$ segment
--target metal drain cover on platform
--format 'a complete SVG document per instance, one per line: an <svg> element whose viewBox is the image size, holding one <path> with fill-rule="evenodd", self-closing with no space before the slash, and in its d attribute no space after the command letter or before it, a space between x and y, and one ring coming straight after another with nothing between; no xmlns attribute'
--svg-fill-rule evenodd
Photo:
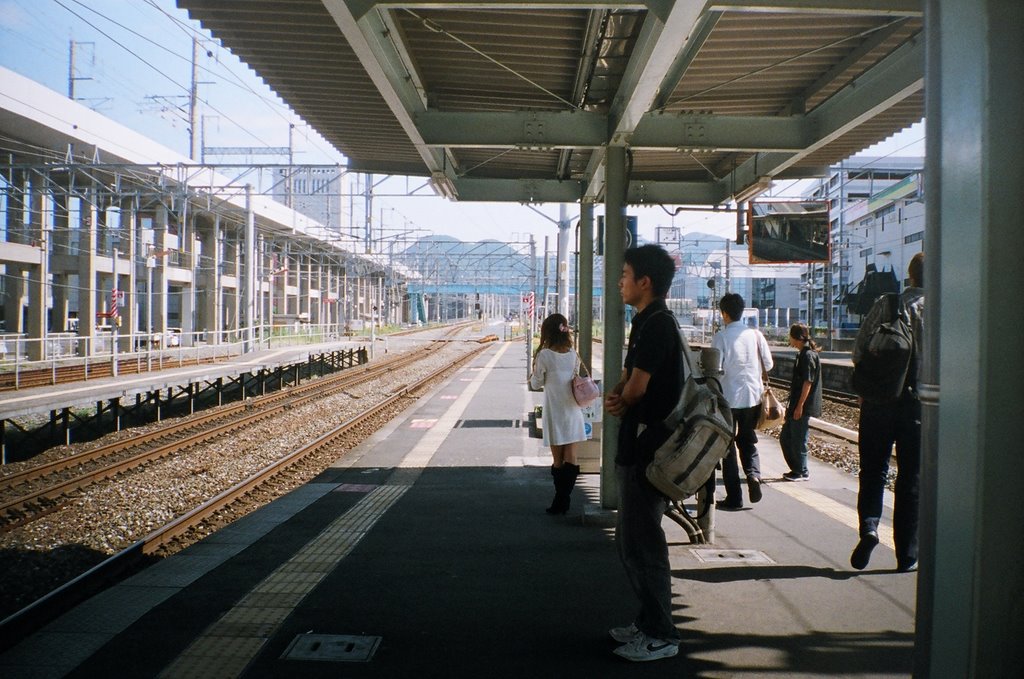
<svg viewBox="0 0 1024 679"><path fill-rule="evenodd" d="M282 659L342 662L367 662L371 660L383 637L377 636L310 634L297 635L282 655Z"/></svg>
<svg viewBox="0 0 1024 679"><path fill-rule="evenodd" d="M753 565L770 565L776 563L762 552L755 550L702 548L690 550L698 560L704 563L741 563Z"/></svg>

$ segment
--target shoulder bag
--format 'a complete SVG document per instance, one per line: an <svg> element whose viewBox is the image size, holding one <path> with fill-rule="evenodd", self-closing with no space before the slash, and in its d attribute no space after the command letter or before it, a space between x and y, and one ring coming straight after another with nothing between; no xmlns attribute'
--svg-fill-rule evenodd
<svg viewBox="0 0 1024 679"><path fill-rule="evenodd" d="M585 365L578 358L577 366L572 379L572 391L575 400L580 407L586 407L599 397L600 392L599 388L589 373Z"/></svg>
<svg viewBox="0 0 1024 679"><path fill-rule="evenodd" d="M778 400L769 386L769 380L760 351L760 342L758 342L758 356L762 369L762 380L764 388L760 405L760 411L756 428L761 429L765 429L770 428L782 423L785 418L785 408Z"/></svg>

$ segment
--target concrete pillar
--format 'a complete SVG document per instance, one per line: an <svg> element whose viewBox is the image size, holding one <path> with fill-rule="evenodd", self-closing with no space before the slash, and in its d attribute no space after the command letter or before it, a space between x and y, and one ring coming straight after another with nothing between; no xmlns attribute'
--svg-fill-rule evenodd
<svg viewBox="0 0 1024 679"><path fill-rule="evenodd" d="M82 199L80 205L78 231L79 237L77 258L78 262L78 301L79 323L78 334L81 339L79 356L85 356L94 349L92 341L95 337L96 315L99 310L98 305L97 263L96 258L99 214L95 206L89 201Z"/></svg>
<svg viewBox="0 0 1024 679"><path fill-rule="evenodd" d="M928 201L937 200L940 208L927 212L925 289L927 326L923 382L922 551L919 576L915 677L1015 677L1024 665L1024 567L1024 524L1016 515L1021 495L1017 469L1020 457L1021 381L1024 376L1024 332L1014 313L1024 286L1024 267L1020 266L1024 235L1018 224L1024 207L1024 136L1018 133L1024 102L1024 41L1024 13L1016 0L929 0L925 3L928 46L926 68L929 121L927 129L928 173Z"/></svg>
<svg viewBox="0 0 1024 679"><path fill-rule="evenodd" d="M198 278L199 306L199 329L205 331L205 341L209 344L220 344L221 319L219 311L223 292L220 285L221 251L221 241L222 235L219 215L216 215L212 224L201 229L199 234L201 247L201 255Z"/></svg>
<svg viewBox="0 0 1024 679"><path fill-rule="evenodd" d="M241 304L243 313L242 320L245 338L247 345L246 351L251 351L254 338L253 327L255 322L257 301L256 284L257 255L255 233L255 217L252 205L252 186L247 184L245 189L246 201L246 215L243 246L241 250L240 264L241 268L235 270L240 281L244 275L243 295Z"/></svg>
<svg viewBox="0 0 1024 679"><path fill-rule="evenodd" d="M622 271L625 244L626 150L624 146L613 145L608 147L606 158L606 177L604 265L604 356L603 377L606 391L617 384L622 374L624 336L624 305L618 291L618 281ZM614 463L620 420L612 416L604 416L602 430L601 501L604 508L610 509L618 507L618 492L614 472Z"/></svg>
<svg viewBox="0 0 1024 679"><path fill-rule="evenodd" d="M24 324L19 326L29 340L26 346L28 359L33 360L41 360L45 357L43 340L47 331L48 264L49 260L47 241L52 225L52 202L42 186L32 185L30 196L31 209L28 223L24 225L24 243L38 247L40 263L25 267L28 277L22 278L23 292L19 297L18 314L20 321L24 313Z"/></svg>
<svg viewBox="0 0 1024 679"><path fill-rule="evenodd" d="M156 256L152 273L152 289L150 293L153 305L152 316L152 333L161 337L165 335L167 324L169 290L168 277L169 255ZM168 233L168 212L163 205L158 205L154 217L154 235L157 251L163 251L167 250L166 238Z"/></svg>

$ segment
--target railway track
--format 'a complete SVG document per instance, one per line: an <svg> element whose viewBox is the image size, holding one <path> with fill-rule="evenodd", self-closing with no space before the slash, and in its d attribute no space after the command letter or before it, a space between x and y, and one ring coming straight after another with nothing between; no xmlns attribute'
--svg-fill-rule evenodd
<svg viewBox="0 0 1024 679"><path fill-rule="evenodd" d="M132 571L152 555L163 552L172 552L189 543L188 534L207 522L230 506L280 477L301 468L304 462L320 454L335 458L341 453L331 451L332 446L338 446L341 439L353 436L352 431L363 428L363 435L355 434L361 439L390 419L402 406L400 402L421 390L435 380L470 360L488 347L484 345L398 389L394 389L387 398L371 404L315 439L297 447L213 497L167 522L127 548L117 553L0 622L0 645L6 645L23 636L92 593ZM417 358L422 358L421 352L416 352Z"/></svg>
<svg viewBox="0 0 1024 679"><path fill-rule="evenodd" d="M393 358L311 382L288 390L255 398L179 423L173 423L142 435L95 448L8 476L0 480L0 533L6 532L53 510L63 498L84 487L111 478L216 438L230 435L248 426L314 400L338 393L415 363L431 351L430 345Z"/></svg>

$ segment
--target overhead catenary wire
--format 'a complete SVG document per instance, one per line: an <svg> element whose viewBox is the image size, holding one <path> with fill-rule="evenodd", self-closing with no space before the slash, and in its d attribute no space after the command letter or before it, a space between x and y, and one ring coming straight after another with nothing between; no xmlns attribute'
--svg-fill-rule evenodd
<svg viewBox="0 0 1024 679"><path fill-rule="evenodd" d="M181 83L122 42L80 14L60 0L54 0L55 3L122 49L134 57L143 64L157 73L188 95L191 88ZM191 58L180 55L158 43L77 0L69 0L86 9L112 24L117 26L169 53L190 63ZM270 147L273 146L259 137L247 126L237 121L225 112L204 99L203 104L234 125L245 134L253 139L263 146ZM213 73L202 67L205 71Z"/></svg>

